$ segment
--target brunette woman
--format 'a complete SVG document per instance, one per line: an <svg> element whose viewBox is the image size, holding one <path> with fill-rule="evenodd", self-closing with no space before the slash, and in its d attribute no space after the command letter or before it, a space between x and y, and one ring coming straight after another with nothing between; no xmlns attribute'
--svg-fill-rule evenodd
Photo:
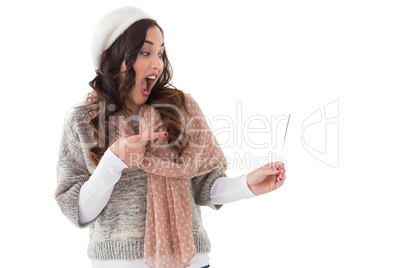
<svg viewBox="0 0 402 268"><path fill-rule="evenodd" d="M74 108L66 117L61 142L57 167L58 182L55 197L64 215L75 225L81 228L89 227L90 238L87 256L92 260L92 267L209 267L210 242L202 221L200 206L208 206L217 211L226 203L267 193L283 185L285 178L284 164L280 162L271 163L249 173L235 178L226 178L227 162L221 149L210 129L199 106L192 96L171 85L172 71L167 55L163 30L154 19L138 8L125 7L110 12L100 20L94 35L93 54L96 76L89 84L93 89L83 104Z"/></svg>

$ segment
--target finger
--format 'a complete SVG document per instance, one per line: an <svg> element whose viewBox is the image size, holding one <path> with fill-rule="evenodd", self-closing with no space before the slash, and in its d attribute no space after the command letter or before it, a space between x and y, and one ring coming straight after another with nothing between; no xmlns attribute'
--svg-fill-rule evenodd
<svg viewBox="0 0 402 268"><path fill-rule="evenodd" d="M284 181L282 180L281 180L277 182L276 187L278 188L284 185Z"/></svg>
<svg viewBox="0 0 402 268"><path fill-rule="evenodd" d="M159 123L154 126L150 128L150 132L152 132L156 131L156 129L164 124L164 122L161 122Z"/></svg>
<svg viewBox="0 0 402 268"><path fill-rule="evenodd" d="M278 175L281 171L282 170L275 168L277 167L271 166L264 166L261 168L261 172L265 175L267 176L270 175Z"/></svg>
<svg viewBox="0 0 402 268"><path fill-rule="evenodd" d="M284 174L286 171L284 165L281 165L276 168L282 172L280 173Z"/></svg>
<svg viewBox="0 0 402 268"><path fill-rule="evenodd" d="M163 137L167 137L168 135L168 133L166 132L149 132L145 134L142 134L146 137L146 141L148 141L156 139Z"/></svg>
<svg viewBox="0 0 402 268"><path fill-rule="evenodd" d="M280 181L282 177L281 173L277 174L277 181Z"/></svg>
<svg viewBox="0 0 402 268"><path fill-rule="evenodd" d="M286 177L285 175L281 176L278 176L277 181L278 182L283 181L287 178Z"/></svg>
<svg viewBox="0 0 402 268"><path fill-rule="evenodd" d="M265 165L264 166L264 167L268 167L269 168L274 167L278 168L276 167L282 167L284 166L283 162L271 162L273 163L269 163Z"/></svg>
<svg viewBox="0 0 402 268"><path fill-rule="evenodd" d="M147 147L147 149L150 145L150 141L156 140L163 137L167 137L168 135L168 133L166 132L148 132L146 136L145 132L143 138L142 136L141 144L148 146Z"/></svg>
<svg viewBox="0 0 402 268"><path fill-rule="evenodd" d="M144 133L150 132L148 133L155 132L160 126L164 125L164 122L159 122L159 123L153 126L149 127L148 126L147 124L142 130L143 130L143 134Z"/></svg>
<svg viewBox="0 0 402 268"><path fill-rule="evenodd" d="M139 144L144 145L149 141L155 139L162 138L160 137L165 137L168 135L167 132L147 132L145 133L137 135L134 135L127 137L128 141L134 143L141 143Z"/></svg>

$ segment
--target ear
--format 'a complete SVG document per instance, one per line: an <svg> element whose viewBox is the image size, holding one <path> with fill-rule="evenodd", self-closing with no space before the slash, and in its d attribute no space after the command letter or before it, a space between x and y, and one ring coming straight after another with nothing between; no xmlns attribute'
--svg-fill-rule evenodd
<svg viewBox="0 0 402 268"><path fill-rule="evenodd" d="M124 56L122 63L120 67L120 72L124 72L125 71L127 67L126 64L126 59Z"/></svg>
<svg viewBox="0 0 402 268"><path fill-rule="evenodd" d="M125 79L125 74L124 72L126 71L126 67L125 58L124 58L121 64L120 68L119 72L120 70L119 76L118 74L117 81L119 87L123 82Z"/></svg>

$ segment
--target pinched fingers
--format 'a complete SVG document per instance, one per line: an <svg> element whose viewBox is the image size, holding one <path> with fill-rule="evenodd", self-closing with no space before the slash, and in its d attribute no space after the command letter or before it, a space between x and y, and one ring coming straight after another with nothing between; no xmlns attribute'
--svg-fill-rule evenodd
<svg viewBox="0 0 402 268"><path fill-rule="evenodd" d="M282 181L286 179L286 175L285 174L286 170L284 168L280 170L282 171L277 175L277 179L278 183L280 181Z"/></svg>
<svg viewBox="0 0 402 268"><path fill-rule="evenodd" d="M271 162L273 163L269 163L263 166L263 168L268 169L276 168L276 170L280 170L280 169L284 168L284 163L280 162Z"/></svg>
<svg viewBox="0 0 402 268"><path fill-rule="evenodd" d="M274 163L269 163L265 165L258 169L260 173L266 176L272 175L276 175L277 176L281 171L281 169L280 168L283 163L281 162L272 162Z"/></svg>

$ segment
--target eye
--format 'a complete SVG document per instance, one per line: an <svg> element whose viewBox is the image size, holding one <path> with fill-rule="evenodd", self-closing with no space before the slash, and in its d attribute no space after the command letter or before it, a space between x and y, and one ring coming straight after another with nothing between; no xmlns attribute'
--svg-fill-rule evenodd
<svg viewBox="0 0 402 268"><path fill-rule="evenodd" d="M146 56L150 55L150 53L148 52L139 52L140 54Z"/></svg>
<svg viewBox="0 0 402 268"><path fill-rule="evenodd" d="M161 58L163 58L164 57L164 53L160 53L159 56Z"/></svg>

